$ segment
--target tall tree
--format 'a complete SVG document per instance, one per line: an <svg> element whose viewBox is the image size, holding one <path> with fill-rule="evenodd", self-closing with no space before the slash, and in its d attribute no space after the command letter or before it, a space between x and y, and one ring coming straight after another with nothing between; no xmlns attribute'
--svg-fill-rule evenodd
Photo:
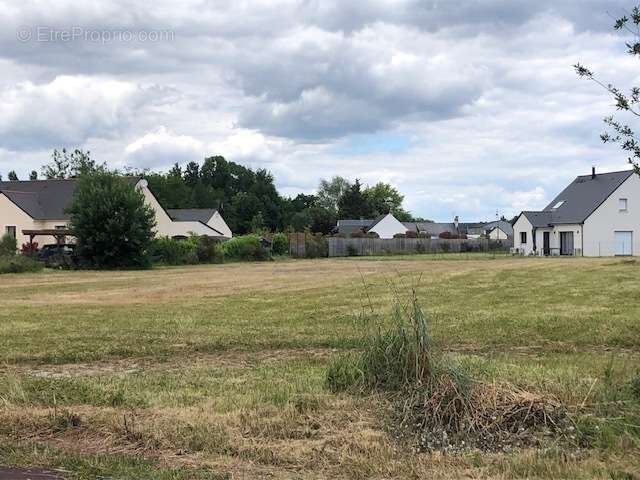
<svg viewBox="0 0 640 480"><path fill-rule="evenodd" d="M411 215L403 209L402 204L404 197L398 190L389 184L383 182L379 182L372 187L366 188L363 193L366 198L373 209L376 215L391 213L397 218L402 221L406 221L410 220Z"/></svg>
<svg viewBox="0 0 640 480"><path fill-rule="evenodd" d="M617 143L627 154L629 163L633 166L636 173L640 175L640 140L633 129L623 120L618 120L613 115L604 118L604 123L609 127L609 131L601 134L601 140L605 143ZM577 74L581 77L591 81L603 88L615 99L615 106L618 111L629 114L631 118L640 117L640 86L632 86L626 93L621 89L601 79L587 67L578 63L573 66ZM631 11L630 18L626 15L616 19L613 28L618 31L623 31L633 39L626 43L627 52L631 57L640 58L640 7L636 6Z"/></svg>
<svg viewBox="0 0 640 480"><path fill-rule="evenodd" d="M52 161L48 164L42 167L41 172L44 178L49 179L60 179L71 178L94 171L97 169L106 169L105 163L98 165L91 157L89 151L84 151L80 149L76 149L72 152L68 152L64 147L60 152L56 148L52 154Z"/></svg>
<svg viewBox="0 0 640 480"><path fill-rule="evenodd" d="M72 202L67 211L70 215L70 227L74 232L77 242L77 254L84 265L92 267L109 268L136 266L145 266L148 262L146 254L154 235L153 230L155 226L155 214L152 208L146 204L143 193L115 173L99 169L80 176L72 198Z"/></svg>
<svg viewBox="0 0 640 480"><path fill-rule="evenodd" d="M319 184L317 195L317 204L332 212L337 213L339 208L338 204L342 196L348 191L351 186L350 182L344 178L339 176L335 176L328 180L322 179Z"/></svg>
<svg viewBox="0 0 640 480"><path fill-rule="evenodd" d="M369 218L373 216L375 212L368 200L363 193L359 179L356 179L355 183L348 188L341 197L338 203L338 217L344 219L350 219Z"/></svg>
<svg viewBox="0 0 640 480"><path fill-rule="evenodd" d="M15 171L13 170L12 170L8 172L8 179L11 181L18 181L19 179Z"/></svg>
<svg viewBox="0 0 640 480"><path fill-rule="evenodd" d="M34 170L33 170L30 172L29 179L33 181L38 179L38 175L36 171Z"/></svg>

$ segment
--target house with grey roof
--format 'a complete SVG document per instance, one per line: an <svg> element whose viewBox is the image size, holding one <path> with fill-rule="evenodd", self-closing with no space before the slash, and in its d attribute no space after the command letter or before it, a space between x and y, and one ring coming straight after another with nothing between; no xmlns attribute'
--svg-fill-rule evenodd
<svg viewBox="0 0 640 480"><path fill-rule="evenodd" d="M56 230L63 231L68 229L69 217L65 210L71 202L76 185L77 179L52 179L48 180L18 181L0 182L0 236L7 234L16 238L19 246L32 240L41 244L52 243L52 232ZM147 181L139 177L123 177L123 180L138 188L143 194L146 202L156 213L156 236L185 237L191 234L204 235L221 238L229 238L233 235L217 210L211 209L204 210L194 209L174 210L168 211L163 208L148 187ZM43 234L34 235L36 231Z"/></svg>
<svg viewBox="0 0 640 480"><path fill-rule="evenodd" d="M640 177L631 170L603 173L598 173L593 167L591 175L579 176L560 193L541 211L522 211L513 225L514 235L514 250L525 255L571 255L594 256L639 255L640 249L635 244L640 234Z"/></svg>
<svg viewBox="0 0 640 480"><path fill-rule="evenodd" d="M408 229L405 225L394 217L390 212L379 216L374 219L352 219L338 220L335 230L338 234L350 236L356 233L374 233L378 234L379 238L392 238L397 234L405 234Z"/></svg>

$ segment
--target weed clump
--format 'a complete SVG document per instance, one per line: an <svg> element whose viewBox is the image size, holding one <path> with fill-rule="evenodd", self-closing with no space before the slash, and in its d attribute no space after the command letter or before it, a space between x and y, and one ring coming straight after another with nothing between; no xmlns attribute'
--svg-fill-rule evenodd
<svg viewBox="0 0 640 480"><path fill-rule="evenodd" d="M361 353L339 356L329 367L326 378L327 387L334 392L347 391L352 393L385 392L393 405L396 436L413 440L416 450L435 450L454 451L469 448L476 448L486 451L499 451L538 444L541 436L561 433L566 426L566 413L562 405L554 399L539 395L505 384L487 384L473 378L438 349L430 335L427 318L418 301L415 289L411 289L409 301L402 302L398 294L389 320L372 313L363 316L366 332Z"/></svg>

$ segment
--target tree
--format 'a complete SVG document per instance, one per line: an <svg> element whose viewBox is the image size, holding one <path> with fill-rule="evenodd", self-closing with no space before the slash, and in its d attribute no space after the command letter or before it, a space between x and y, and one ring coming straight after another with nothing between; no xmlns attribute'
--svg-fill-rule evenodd
<svg viewBox="0 0 640 480"><path fill-rule="evenodd" d="M389 184L381 182L378 182L375 186L366 188L363 193L366 198L373 209L376 215L391 213L399 220L404 221L410 221L411 215L402 208L402 204L404 197L398 190Z"/></svg>
<svg viewBox="0 0 640 480"><path fill-rule="evenodd" d="M36 171L34 170L30 171L29 180L36 180L38 179L38 175Z"/></svg>
<svg viewBox="0 0 640 480"><path fill-rule="evenodd" d="M154 236L155 214L152 208L145 203L144 195L134 185L112 172L99 169L82 175L78 179L71 204L67 211L70 216L70 226L77 240L77 253L80 260L86 266L101 268L135 267L146 266L148 262L146 253Z"/></svg>
<svg viewBox="0 0 640 480"><path fill-rule="evenodd" d="M328 181L324 179L320 181L317 194L317 204L322 207L337 214L339 208L338 204L342 196L348 191L351 186L350 182L345 178L338 176L334 176Z"/></svg>
<svg viewBox="0 0 640 480"><path fill-rule="evenodd" d="M91 159L89 151L84 151L80 149L76 149L72 152L68 152L64 147L61 151L54 149L52 156L52 161L48 164L42 167L41 172L46 179L60 179L71 178L100 169L107 169L105 164L98 165L95 161Z"/></svg>
<svg viewBox="0 0 640 480"><path fill-rule="evenodd" d="M629 155L628 161L633 166L636 173L640 175L640 145L639 140L634 131L630 126L612 116L604 117L604 122L610 130L601 134L601 140L605 143L617 143ZM599 78L588 68L577 62L574 67L577 74L581 77L591 81L603 88L612 95L617 110L628 113L635 117L640 117L640 87L636 86L631 87L628 94L621 89L603 81ZM634 40L630 43L626 43L627 53L633 57L640 57L640 6L635 6L632 11L629 18L625 15L615 20L613 28L618 31L623 30L632 36Z"/></svg>
<svg viewBox="0 0 640 480"><path fill-rule="evenodd" d="M374 215L373 209L361 189L361 185L358 178L340 198L338 205L338 217L344 219L355 219L371 217Z"/></svg>
<svg viewBox="0 0 640 480"><path fill-rule="evenodd" d="M19 179L15 171L13 170L8 172L8 180L13 181L18 181Z"/></svg>

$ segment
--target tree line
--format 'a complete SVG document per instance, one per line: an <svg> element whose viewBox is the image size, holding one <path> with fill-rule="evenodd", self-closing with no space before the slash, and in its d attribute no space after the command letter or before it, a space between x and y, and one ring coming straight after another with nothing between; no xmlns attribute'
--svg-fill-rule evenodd
<svg viewBox="0 0 640 480"><path fill-rule="evenodd" d="M374 218L382 214L391 213L401 221L422 220L413 218L402 206L404 196L394 187L387 183L379 182L372 186L363 186L357 178L354 182L339 176L321 180L316 194L299 194L292 198L281 195L276 188L273 175L267 169L252 169L226 159L222 156L210 156L201 163L193 161L183 167L176 163L168 172L143 171L126 168L116 173L123 175L140 175L148 181L150 189L164 208L213 208L218 209L233 232L239 234L265 231L306 230L327 234L331 232L339 218L348 219ZM50 163L41 168L41 177L47 179L73 178L99 168L106 168L105 164L98 164L91 157L90 152L77 149L72 151L54 150ZM18 180L17 174L13 171L8 174L8 180ZM30 180L39 179L36 171L30 173Z"/></svg>

